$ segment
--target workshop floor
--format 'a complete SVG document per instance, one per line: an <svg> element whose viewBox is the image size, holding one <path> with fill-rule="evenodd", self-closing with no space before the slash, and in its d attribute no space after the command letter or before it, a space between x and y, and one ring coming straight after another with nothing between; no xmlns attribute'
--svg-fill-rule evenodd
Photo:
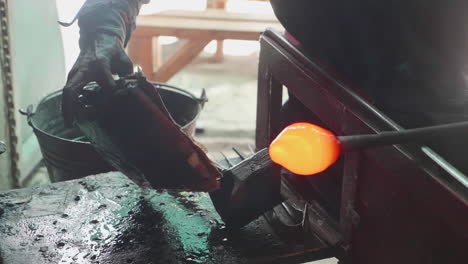
<svg viewBox="0 0 468 264"><path fill-rule="evenodd" d="M249 148L254 148L254 135L256 115L257 68L258 52L256 48L253 53L245 56L232 56L226 55L222 63L210 63L206 61L213 57L209 52L204 52L190 65L171 79L168 83L187 90L199 96L204 88L210 101L206 104L198 124L204 131L196 135L196 139L201 143L206 146L209 151L210 155L215 155L219 152L223 152L227 155L232 154L232 146L249 153ZM176 43L170 46L178 46ZM168 51L173 47L167 47Z"/></svg>

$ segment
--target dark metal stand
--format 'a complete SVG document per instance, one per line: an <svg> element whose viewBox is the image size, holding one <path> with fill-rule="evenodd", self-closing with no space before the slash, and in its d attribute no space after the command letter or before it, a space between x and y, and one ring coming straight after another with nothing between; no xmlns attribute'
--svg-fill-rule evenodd
<svg viewBox="0 0 468 264"><path fill-rule="evenodd" d="M308 222L302 222L304 236L316 236L328 246L319 250L334 248L340 249L334 252L343 262L363 264L380 263L449 263L464 262L464 248L468 240L468 191L454 179L466 177L457 173L434 155L422 152L420 146L388 146L366 150L358 153L352 152L345 155L340 186L336 188L341 197L339 217L335 217L318 198L305 197L313 190L298 191L301 187L293 177L282 178L281 194L289 202L284 211L295 211L303 215ZM347 87L344 82L304 55L299 48L293 45L282 36L272 31L266 31L261 38L261 48L259 69L256 144L257 150L267 147L281 129L281 107L283 86L317 117L322 124L338 135L371 134L379 132L401 130L399 126L355 92ZM280 216L280 208L275 208L274 212L266 215L271 221L272 215Z"/></svg>

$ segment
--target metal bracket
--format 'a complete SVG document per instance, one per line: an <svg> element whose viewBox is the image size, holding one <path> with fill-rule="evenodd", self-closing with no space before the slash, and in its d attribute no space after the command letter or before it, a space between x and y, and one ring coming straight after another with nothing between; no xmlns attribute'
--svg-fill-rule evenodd
<svg viewBox="0 0 468 264"><path fill-rule="evenodd" d="M209 101L206 93L206 91L203 87L202 92L199 99L198 100L203 110L205 104Z"/></svg>
<svg viewBox="0 0 468 264"><path fill-rule="evenodd" d="M26 116L28 124L31 126L31 119L35 112L34 106L32 105L28 105L26 109L20 109L18 110L21 115Z"/></svg>

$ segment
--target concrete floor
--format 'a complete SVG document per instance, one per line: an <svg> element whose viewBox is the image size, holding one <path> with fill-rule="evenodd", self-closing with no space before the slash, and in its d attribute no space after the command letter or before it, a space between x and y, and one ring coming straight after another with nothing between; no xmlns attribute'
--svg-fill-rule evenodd
<svg viewBox="0 0 468 264"><path fill-rule="evenodd" d="M256 113L257 69L258 53L242 57L225 56L223 63L206 63L211 55L204 53L192 63L170 80L169 84L185 89L197 95L201 94L202 89L206 90L209 101L205 106L198 123L204 132L196 134L196 140L206 146L210 156L216 158L221 151L229 156L233 155L231 148L235 147L247 152L254 148L254 140Z"/></svg>

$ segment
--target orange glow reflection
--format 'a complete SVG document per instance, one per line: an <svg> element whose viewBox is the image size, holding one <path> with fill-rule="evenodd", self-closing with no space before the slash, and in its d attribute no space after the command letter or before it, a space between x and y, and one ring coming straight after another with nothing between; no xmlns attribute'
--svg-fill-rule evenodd
<svg viewBox="0 0 468 264"><path fill-rule="evenodd" d="M341 153L341 146L337 137L331 132L325 129L315 125L307 123L296 123L285 128L271 144L269 148L270 158L276 163L282 166L292 172L299 175L310 175L319 173L325 170L335 163Z"/></svg>

